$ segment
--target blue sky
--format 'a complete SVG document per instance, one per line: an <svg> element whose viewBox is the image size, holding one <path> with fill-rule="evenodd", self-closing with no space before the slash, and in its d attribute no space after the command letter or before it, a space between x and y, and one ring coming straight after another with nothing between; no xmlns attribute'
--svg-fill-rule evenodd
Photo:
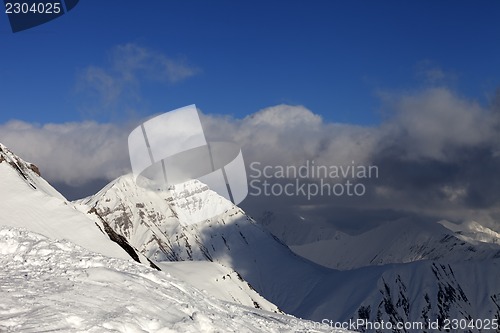
<svg viewBox="0 0 500 333"><path fill-rule="evenodd" d="M380 121L380 92L399 91L433 85L446 85L471 99L485 103L500 83L500 2L484 1L480 5L463 1L379 1L375 2L347 1L108 1L86 0L61 18L30 30L12 34L5 14L0 14L0 123L15 119L37 123L95 120L99 122L120 121L134 115L144 116L195 103L206 113L227 114L240 118L266 107L279 104L303 105L328 121L361 124L374 124ZM125 44L147 53L146 62L153 59L170 62L175 70L185 70L177 77L163 78L155 74L154 63L145 71L137 70L132 80L125 83L123 73L115 70ZM110 101L103 96L108 90L98 90L88 76L92 69L121 84L121 91Z"/></svg>

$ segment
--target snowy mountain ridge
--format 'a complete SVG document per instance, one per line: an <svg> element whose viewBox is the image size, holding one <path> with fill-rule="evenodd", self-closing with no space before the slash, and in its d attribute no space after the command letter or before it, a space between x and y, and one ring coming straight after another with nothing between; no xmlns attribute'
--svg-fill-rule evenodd
<svg viewBox="0 0 500 333"><path fill-rule="evenodd" d="M338 231L330 238L301 245L290 245L291 249L296 253L326 267L343 270L369 266L397 263L406 263L421 260L437 260L448 263L496 258L500 258L500 240L494 232L476 223L475 230L470 230L448 222L433 223L419 220L407 219L399 219L394 221L390 221L357 235L351 235ZM451 230L451 225L459 229ZM336 254L329 256L324 253Z"/></svg>
<svg viewBox="0 0 500 333"><path fill-rule="evenodd" d="M475 221L470 221L459 224L452 223L446 220L442 220L438 222L438 223L457 234L459 238L463 239L471 243L479 243L477 242L485 243L496 244L500 245L500 233L496 232L489 228L482 225Z"/></svg>
<svg viewBox="0 0 500 333"><path fill-rule="evenodd" d="M4 162L10 165L26 183L34 189L38 189L46 194L64 200L66 199L56 190L42 178L39 168L35 165L31 163L26 162L13 153L12 151L2 144L0 142L0 163Z"/></svg>

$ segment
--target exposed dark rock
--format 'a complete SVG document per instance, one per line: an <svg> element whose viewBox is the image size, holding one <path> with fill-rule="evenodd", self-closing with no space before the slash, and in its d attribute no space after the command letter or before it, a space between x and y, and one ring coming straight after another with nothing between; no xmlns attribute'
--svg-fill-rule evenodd
<svg viewBox="0 0 500 333"><path fill-rule="evenodd" d="M112 241L116 243L126 251L130 255L132 259L140 263L141 263L139 256L136 250L130 245L125 237L115 232L109 225L99 214L95 208L93 208L87 213L92 214L96 214L102 223L104 227L104 231ZM162 270L158 266L154 264L151 260L147 259L151 267L158 270Z"/></svg>

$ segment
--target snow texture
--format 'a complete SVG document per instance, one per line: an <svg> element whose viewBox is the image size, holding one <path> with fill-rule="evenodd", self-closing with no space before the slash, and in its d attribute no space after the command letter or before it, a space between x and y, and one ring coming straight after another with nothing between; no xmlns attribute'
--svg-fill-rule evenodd
<svg viewBox="0 0 500 333"><path fill-rule="evenodd" d="M315 324L292 317L221 301L166 273L158 271L132 261L108 257L85 249L68 241L58 241L21 229L2 226L0 230L0 300L0 332L124 332L130 333L141 332L295 332L327 332L319 327L313 330L306 329Z"/></svg>

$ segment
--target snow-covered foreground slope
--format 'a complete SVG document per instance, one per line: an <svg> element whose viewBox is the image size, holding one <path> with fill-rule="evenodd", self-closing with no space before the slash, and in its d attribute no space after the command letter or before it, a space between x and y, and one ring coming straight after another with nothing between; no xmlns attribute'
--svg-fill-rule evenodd
<svg viewBox="0 0 500 333"><path fill-rule="evenodd" d="M108 237L100 230L98 226L85 215L78 211L41 177L37 168L32 164L25 162L15 155L0 143L0 225L25 228L53 239L67 239L89 250L110 256L126 259L131 258L120 246L110 241Z"/></svg>
<svg viewBox="0 0 500 333"><path fill-rule="evenodd" d="M326 267L343 270L375 265L380 265L394 263L405 263L428 259L433 260L439 260L443 262L460 262L464 260L481 260L500 257L500 244L495 242L495 234L490 230L488 238L478 231L472 231L468 234L457 232L458 230L451 230L438 223L431 223L420 220L416 221L411 219L403 219L387 222L358 235L351 235L338 231L330 239L317 241L300 245L290 245L291 249L297 254ZM479 240L487 240L490 242L478 241Z"/></svg>
<svg viewBox="0 0 500 333"><path fill-rule="evenodd" d="M200 261L187 261L183 262L168 262L156 263L161 270L167 272L174 277L178 279L186 282L205 293L218 299L253 307L273 312L280 313L280 310L273 304L268 301L259 294L234 270L214 262Z"/></svg>
<svg viewBox="0 0 500 333"><path fill-rule="evenodd" d="M129 260L122 260L91 252L68 241L56 241L28 231L0 225L0 331L10 332L194 332L332 332L317 324L287 316L221 301L206 294L167 273L160 272ZM306 328L315 327L314 331Z"/></svg>

